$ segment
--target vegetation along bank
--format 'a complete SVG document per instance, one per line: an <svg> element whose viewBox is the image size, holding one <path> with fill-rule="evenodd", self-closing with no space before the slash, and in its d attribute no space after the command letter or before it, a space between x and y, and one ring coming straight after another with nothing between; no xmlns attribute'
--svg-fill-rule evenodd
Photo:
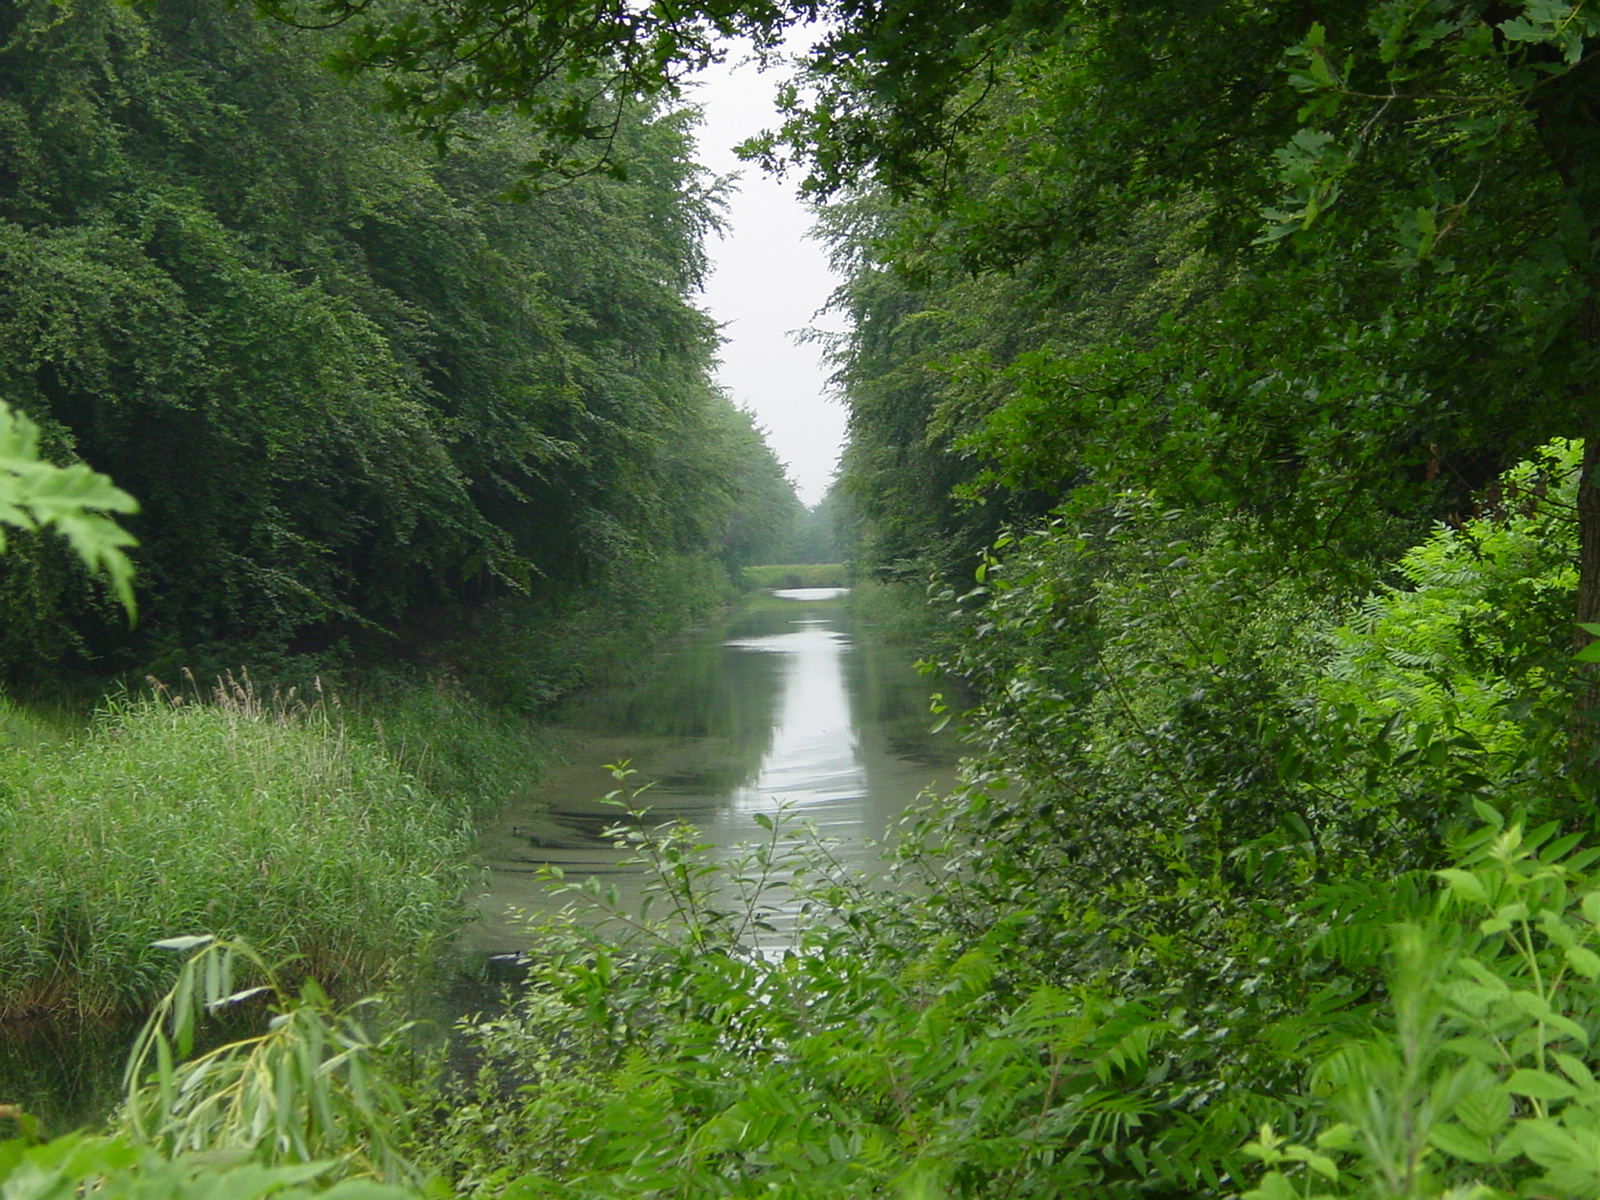
<svg viewBox="0 0 1600 1200"><path fill-rule="evenodd" d="M142 1059L110 1139L6 1144L0 1175L123 1191L288 1190L375 1188L469 1196L1592 1197L1600 1193L1600 945L1596 787L1600 582L1596 345L1600 8L1587 0L1331 0L1326 4L981 3L588 5L274 0L261 22L192 5L16 7L7 14L4 105L7 383L63 462L74 450L136 497L141 619L133 634L55 540L18 538L7 555L5 637L19 682L71 663L135 666L222 646L263 663L412 643L389 634L468 627L498 611L569 611L573 593L716 553L729 509L753 433L700 385L713 334L686 301L715 204L688 159L679 84L738 34L767 49L816 16L781 126L746 151L801 180L844 278L835 364L851 427L834 503L873 604L927 595L923 653L973 688L965 787L908 815L897 863L906 887L855 884L775 814L747 863L712 863L686 828L632 832L660 881L652 911L530 928L529 983L508 1012L458 1032L478 1053L467 1078L409 1064L360 1011L285 985L270 1034L183 1066L191 1012L263 969L243 946L202 941ZM790 956L745 951L766 888L803 892L815 917ZM437 682L456 668L424 639L408 655ZM428 135L443 157L388 131L390 118ZM51 796L44 767L7 786Z"/></svg>
<svg viewBox="0 0 1600 1200"><path fill-rule="evenodd" d="M7 477L34 508L15 511L0 578L0 672L13 690L6 731L0 1021L142 1008L169 984L174 965L153 939L203 929L246 938L275 960L294 954L327 984L372 984L461 917L473 814L532 783L548 755L536 719L555 701L725 602L741 564L775 555L792 538L800 505L757 429L709 381L716 332L691 302L716 214L713 186L688 160L688 119L665 108L619 112L618 140L642 157L627 179L594 176L512 203L537 140L513 121L481 116L467 145L442 158L373 111L377 88L337 82L319 66L332 35L294 35L218 7L13 5L0 25L5 178L0 181L0 348L8 403L28 418L12 430ZM87 461L116 482L77 480L69 513L30 474L35 450L58 462ZM98 587L77 552L88 547L122 592ZM136 578L138 621L121 602Z"/></svg>

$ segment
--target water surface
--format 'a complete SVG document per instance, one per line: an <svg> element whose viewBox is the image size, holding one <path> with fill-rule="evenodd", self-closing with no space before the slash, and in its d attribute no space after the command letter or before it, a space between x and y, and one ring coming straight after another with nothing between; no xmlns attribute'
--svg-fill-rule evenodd
<svg viewBox="0 0 1600 1200"><path fill-rule="evenodd" d="M471 948L492 954L514 953L526 946L527 933L507 912L555 905L542 881L542 865L558 865L570 879L596 875L615 885L626 900L636 897L644 879L602 833L620 814L598 799L616 786L604 767L626 760L636 773L633 782L653 781L646 798L654 820L687 819L701 829L714 857L733 858L739 846L765 836L754 815L775 813L782 805L839 844L835 855L845 867L874 871L879 844L921 790L953 786L954 745L930 733L929 682L915 672L904 649L881 646L852 626L844 589L802 589L762 593L723 627L687 637L660 656L644 680L594 694L562 719L567 762L482 831L481 844L490 884L468 938Z"/></svg>

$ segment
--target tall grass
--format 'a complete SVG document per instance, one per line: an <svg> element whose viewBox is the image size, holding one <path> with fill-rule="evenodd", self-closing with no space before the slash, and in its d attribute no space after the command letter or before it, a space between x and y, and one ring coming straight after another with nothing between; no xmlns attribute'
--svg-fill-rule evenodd
<svg viewBox="0 0 1600 1200"><path fill-rule="evenodd" d="M941 618L948 605L931 604L926 585L898 580L862 579L851 589L850 611L858 623L872 628L879 639L888 644L924 650L936 644L945 628Z"/></svg>
<svg viewBox="0 0 1600 1200"><path fill-rule="evenodd" d="M488 705L447 674L423 676L368 672L343 715L352 733L374 744L432 794L446 798L469 812L486 812L523 795L541 778L555 755L547 727L534 716Z"/></svg>
<svg viewBox="0 0 1600 1200"><path fill-rule="evenodd" d="M466 802L429 792L377 745L351 736L328 703L268 702L246 684L230 682L204 701L162 695L107 704L82 738L63 747L0 751L0 832L7 866L0 878L0 1020L27 1015L100 1015L144 1005L165 989L178 966L171 953L150 945L161 938L203 932L248 939L272 960L298 954L305 970L328 982L367 983L414 952L458 916L467 879L471 833Z"/></svg>

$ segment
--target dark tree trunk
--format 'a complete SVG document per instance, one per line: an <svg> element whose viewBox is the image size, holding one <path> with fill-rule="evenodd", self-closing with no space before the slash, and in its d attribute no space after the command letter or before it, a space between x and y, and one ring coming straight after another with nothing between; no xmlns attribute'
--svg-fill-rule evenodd
<svg viewBox="0 0 1600 1200"><path fill-rule="evenodd" d="M1584 446L1577 488L1578 562L1578 590L1572 644L1575 652L1597 640L1581 627L1586 624L1600 624L1600 411L1590 411L1582 423ZM1592 775L1600 761L1600 663L1582 664L1573 692L1573 707L1569 727L1569 759L1576 777ZM1592 298L1587 309L1597 308Z"/></svg>

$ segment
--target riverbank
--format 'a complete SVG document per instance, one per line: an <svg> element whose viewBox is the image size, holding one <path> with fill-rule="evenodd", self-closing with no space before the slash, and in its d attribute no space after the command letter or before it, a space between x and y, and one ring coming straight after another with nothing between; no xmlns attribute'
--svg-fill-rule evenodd
<svg viewBox="0 0 1600 1200"><path fill-rule="evenodd" d="M842 588L852 586L851 569L848 563L819 564L815 563L775 564L746 566L741 571L741 581L746 589Z"/></svg>
<svg viewBox="0 0 1600 1200"><path fill-rule="evenodd" d="M5 701L0 712L0 828L7 864L0 876L0 1027L0 1102L71 1111L72 1100L17 1093L18 1087L74 1089L74 1082L9 1060L29 1043L55 1048L84 1029L142 1012L172 983L178 957L151 944L163 938L206 932L247 941L267 957L350 996L394 984L426 967L470 915L477 819L532 787L558 756L545 727L550 704L600 680L625 675L654 642L717 611L728 596L726 578L714 564L684 561L591 593L560 611L508 604L396 647L386 662L331 664L340 683L262 684L242 670L208 683L193 677L105 700L87 717Z"/></svg>

